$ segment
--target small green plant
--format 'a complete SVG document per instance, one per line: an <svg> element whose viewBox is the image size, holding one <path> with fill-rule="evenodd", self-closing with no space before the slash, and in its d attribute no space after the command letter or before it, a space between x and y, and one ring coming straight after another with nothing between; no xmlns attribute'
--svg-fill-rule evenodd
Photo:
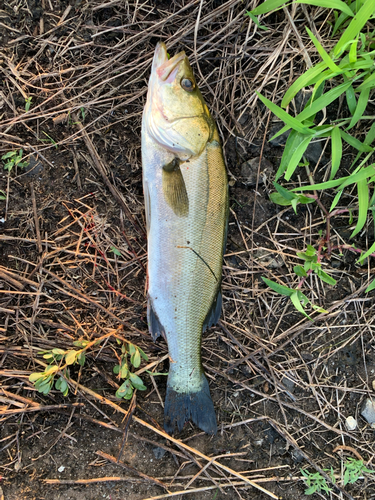
<svg viewBox="0 0 375 500"><path fill-rule="evenodd" d="M45 132L43 130L43 134L48 138L46 139L39 139L43 142L48 142L54 145L57 150L58 148L58 146L56 141L49 135Z"/></svg>
<svg viewBox="0 0 375 500"><path fill-rule="evenodd" d="M364 473L368 473L373 474L375 471L368 469L364 464L363 460L355 459L348 457L345 464L345 468L343 482L344 486L348 484L352 484L358 480Z"/></svg>
<svg viewBox="0 0 375 500"><path fill-rule="evenodd" d="M318 472L312 473L306 470L300 469L305 481L307 488L304 493L307 495L311 495L315 493L329 493L333 490L328 485L326 479ZM329 470L325 469L325 471L329 472L329 475L334 485L335 481L334 472L332 468Z"/></svg>
<svg viewBox="0 0 375 500"><path fill-rule="evenodd" d="M23 153L23 149L18 150L20 151L11 151L3 155L1 158L4 164L4 169L9 171L10 172L13 168L18 167L22 168L28 165L28 162L24 161L22 161Z"/></svg>
<svg viewBox="0 0 375 500"><path fill-rule="evenodd" d="M142 390L146 390L141 378L130 371L129 366L128 358L130 358L130 363L134 368L138 368L141 363L141 358L143 358L146 362L148 359L147 355L143 351L143 350L131 343L122 344L121 349L121 354L119 360L119 364L113 368L113 372L121 379L125 379L116 392L116 397L127 399L131 399L134 389Z"/></svg>
<svg viewBox="0 0 375 500"><path fill-rule="evenodd" d="M6 193L2 190L0 190L0 201L6 200L7 198Z"/></svg>
<svg viewBox="0 0 375 500"><path fill-rule="evenodd" d="M28 112L30 110L32 98L31 96L26 98L25 99L25 111Z"/></svg>
<svg viewBox="0 0 375 500"><path fill-rule="evenodd" d="M69 366L79 364L82 368L85 363L87 350L94 346L99 344L103 339L113 335L109 334L90 342L85 340L79 340L72 343L76 347L82 348L78 350L65 350L57 348L38 352L49 364L43 372L38 372L32 373L29 377L29 381L33 383L37 391L47 396L55 383L55 389L59 391L65 396L69 393L68 381L70 378ZM141 358L147 361L148 357L139 347L132 344L130 342L124 343L116 339L121 346L120 364L115 366L114 371L121 378L125 380L115 395L120 398L131 399L134 389L143 390L147 390L140 378L129 370L127 360L130 355L130 362L136 369L141 365ZM60 377L55 380L56 375Z"/></svg>

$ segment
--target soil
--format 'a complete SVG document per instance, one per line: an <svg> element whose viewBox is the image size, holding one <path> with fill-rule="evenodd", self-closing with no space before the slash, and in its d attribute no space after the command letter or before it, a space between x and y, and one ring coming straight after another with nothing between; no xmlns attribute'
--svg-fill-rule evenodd
<svg viewBox="0 0 375 500"><path fill-rule="evenodd" d="M248 83L234 84L238 74L230 69L235 63L228 52L236 42L236 33L229 31L200 62L199 71L207 80L201 87L222 134L230 187L230 218L223 272L223 312L220 324L203 335L202 355L220 427L217 436L208 436L189 423L174 441L163 435L163 405L168 368L166 343L161 338L154 344L148 334L146 314L146 242L140 155L140 123L153 48L159 39L165 40L173 53L183 48L193 57L194 31L199 2L116 2L48 0L5 1L0 10L0 68L1 154L22 149L27 166L0 172L0 188L9 198L0 202L0 422L0 484L5 500L79 499L140 500L168 497L166 492L183 492L173 498L197 500L233 498L265 500L271 496L243 482L235 475L196 456L187 446L254 481L275 496L287 500L323 497L306 495L300 468L313 472L332 469L339 480L347 457L361 457L372 470L374 430L360 415L363 402L373 391L375 360L373 329L373 295L364 293L371 270L369 263L359 266L355 252L343 248L344 242L365 249L373 239L372 225L351 241L352 223L347 212L331 220L332 242L339 247L323 266L338 281L335 287L323 283L314 276L302 287L311 302L329 312L317 312L313 323L299 313L287 298L267 289L262 276L294 288L299 282L292 269L301 262L295 254L318 242L327 227L317 204L299 206L297 215L292 208L275 205L269 197L284 145L267 142L277 124L254 102L246 114L241 113ZM30 373L43 371L41 351L57 348L70 350L77 339L93 340L113 332L113 336L88 350L85 366L70 366L71 388L65 397L55 387L47 394L40 394L29 380ZM113 372L121 353L115 337L136 343L148 355L151 373L140 374L148 390L137 391L132 403L114 397L120 382ZM216 0L203 6L200 20L211 19L199 29L199 47L226 23L238 16L238 37L246 37L242 2ZM375 484L370 473L352 485L333 487L332 497L365 499L375 498ZM257 82L259 68L270 56L271 44L256 34L258 61L242 61L244 76ZM309 154L317 183L325 178L329 151L318 144ZM277 42L277 25L285 20L276 13L269 21ZM357 419L358 429L349 433L344 424L349 415ZM344 176L354 156L349 150L340 170ZM303 169L292 179L296 185L307 180ZM344 208L354 203L350 191L340 202ZM332 201L330 192L320 199L327 208ZM25 110L25 96L32 97L30 111ZM137 420L125 417L130 406ZM336 118L337 110L329 109L329 117ZM229 69L221 69L226 57Z"/></svg>

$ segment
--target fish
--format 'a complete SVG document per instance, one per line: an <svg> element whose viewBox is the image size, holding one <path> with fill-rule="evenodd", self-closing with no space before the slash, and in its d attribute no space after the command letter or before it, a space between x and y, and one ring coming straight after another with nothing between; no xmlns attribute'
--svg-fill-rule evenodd
<svg viewBox="0 0 375 500"><path fill-rule="evenodd" d="M223 256L226 243L228 213L228 183L225 163L218 130L198 87L187 56L183 51L169 58L166 45L159 42L155 48L148 88L147 98L142 117L142 173L147 234L148 264L148 285L147 316L149 331L155 341L160 334L167 340L169 355L169 368L164 409L164 429L169 433L180 431L189 420L206 433L217 434L217 421L207 379L202 366L201 353L202 332L219 322L222 305L221 285Z"/></svg>

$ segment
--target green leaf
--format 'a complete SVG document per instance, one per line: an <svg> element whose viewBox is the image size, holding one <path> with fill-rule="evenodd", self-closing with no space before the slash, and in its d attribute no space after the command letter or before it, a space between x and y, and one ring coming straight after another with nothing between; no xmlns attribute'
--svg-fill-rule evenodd
<svg viewBox="0 0 375 500"><path fill-rule="evenodd" d="M123 255L121 253L116 247L112 246L110 248L113 253L118 256L119 256Z"/></svg>
<svg viewBox="0 0 375 500"><path fill-rule="evenodd" d="M364 260L370 256L371 254L375 252L375 243L373 243L369 249L364 253L361 255L357 262L362 265Z"/></svg>
<svg viewBox="0 0 375 500"><path fill-rule="evenodd" d="M366 222L367 216L368 207L369 199L369 190L368 185L366 179L363 179L357 182L357 189L359 208L358 218L356 227L350 237L352 238L361 231Z"/></svg>
<svg viewBox="0 0 375 500"><path fill-rule="evenodd" d="M45 372L44 372L46 376L49 376L55 373L59 370L59 367L55 365L51 366L48 366L50 367L46 368Z"/></svg>
<svg viewBox="0 0 375 500"><path fill-rule="evenodd" d="M298 265L293 268L296 275L302 277L306 277L308 276L305 270L302 266Z"/></svg>
<svg viewBox="0 0 375 500"><path fill-rule="evenodd" d="M120 378L126 378L128 376L129 370L128 366L126 362L126 360L123 360L121 364L120 371L119 369L119 374Z"/></svg>
<svg viewBox="0 0 375 500"><path fill-rule="evenodd" d="M373 0L365 1L363 5L353 18L336 45L333 51L335 56L338 56L345 45L352 40L356 38L358 34L371 16L373 15L374 11L374 4Z"/></svg>
<svg viewBox="0 0 375 500"><path fill-rule="evenodd" d="M350 85L346 90L346 99L349 110L352 115L354 114L357 104L357 103L354 90L352 86L350 81Z"/></svg>
<svg viewBox="0 0 375 500"><path fill-rule="evenodd" d="M307 314L304 310L302 305L301 302L301 292L297 291L294 291L290 296L290 298L295 308L300 312L306 317L310 320L312 320ZM307 300L308 300L304 295L303 297Z"/></svg>
<svg viewBox="0 0 375 500"><path fill-rule="evenodd" d="M131 362L134 367L137 368L140 366L141 362L141 358L140 354L138 350L136 350L136 351L131 357Z"/></svg>
<svg viewBox="0 0 375 500"><path fill-rule="evenodd" d="M299 123L303 122L309 118L315 115L320 111L325 108L334 101L341 95L346 92L351 88L351 81L347 81L335 87L329 91L325 93L320 97L315 100L308 106L306 105L303 111L297 115L295 119ZM283 133L289 129L288 124L282 128L274 137ZM314 134L314 129L307 129L310 133ZM353 111L354 113L355 108L354 106Z"/></svg>
<svg viewBox="0 0 375 500"><path fill-rule="evenodd" d="M281 103L281 107L285 108L299 91L303 88L313 84L310 82L314 81L314 78L319 78L324 70L328 65L323 61L310 68L297 79L287 90L283 98Z"/></svg>
<svg viewBox="0 0 375 500"><path fill-rule="evenodd" d="M120 370L120 366L119 365L115 365L113 369L113 373L117 375L118 375Z"/></svg>
<svg viewBox="0 0 375 500"><path fill-rule="evenodd" d="M330 180L334 178L339 168L341 163L342 153L342 145L341 132L339 127L335 127L332 131L331 136L331 152L332 160L331 169Z"/></svg>
<svg viewBox="0 0 375 500"><path fill-rule="evenodd" d="M340 186L340 190L349 185L354 184L362 179L368 178L375 175L375 164L374 164L362 169L355 174L335 180L328 181L323 183L319 183L314 185L308 185L296 188L291 191L304 190L304 191L311 190L318 190L327 189L335 187Z"/></svg>
<svg viewBox="0 0 375 500"><path fill-rule="evenodd" d="M132 343L128 343L128 351L130 354L131 355L135 353L136 352L136 348Z"/></svg>
<svg viewBox="0 0 375 500"><path fill-rule="evenodd" d="M317 273L317 274L322 281L332 286L335 286L337 282L337 281L322 270L320 269Z"/></svg>
<svg viewBox="0 0 375 500"><path fill-rule="evenodd" d="M285 173L285 178L288 182L290 179L298 165L301 159L313 137L314 136L308 136L310 137L305 137L301 143L298 146L293 153Z"/></svg>
<svg viewBox="0 0 375 500"><path fill-rule="evenodd" d="M294 290L287 287L274 282L266 278L262 277L262 279L268 287L269 287L276 292L282 295L290 297L294 292Z"/></svg>
<svg viewBox="0 0 375 500"><path fill-rule="evenodd" d="M297 196L295 193L294 193L288 190L282 186L277 183L278 182L273 182L273 184L278 193L285 199L290 201L298 197Z"/></svg>
<svg viewBox="0 0 375 500"><path fill-rule="evenodd" d="M116 392L116 397L120 398L131 399L131 398L133 394L133 388L131 384L130 380L126 380L119 388Z"/></svg>
<svg viewBox="0 0 375 500"><path fill-rule="evenodd" d="M139 347L138 346L138 350L142 358L146 361L148 361L148 357L143 350Z"/></svg>
<svg viewBox="0 0 375 500"><path fill-rule="evenodd" d="M70 352L69 350L65 357L65 361L67 365L71 365L75 362L78 351L71 350Z"/></svg>
<svg viewBox="0 0 375 500"><path fill-rule="evenodd" d="M30 382L34 382L43 377L44 376L44 372L40 373L38 373L34 372L36 373L31 373L30 377L29 375L29 380Z"/></svg>
<svg viewBox="0 0 375 500"><path fill-rule="evenodd" d="M81 352L78 356L77 359L80 366L84 366L86 357L85 354L85 352Z"/></svg>
<svg viewBox="0 0 375 500"><path fill-rule="evenodd" d="M17 152L15 151L11 151L5 154L0 158L3 160L5 160L9 158L12 158L17 155Z"/></svg>
<svg viewBox="0 0 375 500"><path fill-rule="evenodd" d="M353 15L352 11L345 3L340 0L330 0L329 4L326 0L301 0L294 3L313 5L320 7L335 9L345 12L348 16L352 17ZM251 11L252 14L257 15L268 13L274 10L287 3L285 0L267 0Z"/></svg>
<svg viewBox="0 0 375 500"><path fill-rule="evenodd" d="M356 108L351 121L349 125L348 130L355 126L362 117L366 107L368 103L369 97L370 89L364 89L360 94L358 100Z"/></svg>
<svg viewBox="0 0 375 500"><path fill-rule="evenodd" d="M324 61L331 70L331 71L340 73L341 69L335 63L332 59L324 49L320 43L309 29L309 28L306 27L309 36L313 42L318 52Z"/></svg>
<svg viewBox="0 0 375 500"><path fill-rule="evenodd" d="M134 388L138 389L139 390L146 390L147 388L148 387L144 386L142 379L138 376L130 372L129 375L130 380Z"/></svg>
<svg viewBox="0 0 375 500"><path fill-rule="evenodd" d="M253 15L250 11L247 11L245 15L246 15L251 18L252 21L261 29L266 31L268 28L260 24L260 23L257 17Z"/></svg>
<svg viewBox="0 0 375 500"><path fill-rule="evenodd" d="M330 208L330 212L332 212L336 206L340 199L343 192L343 190L340 190L335 196L335 197L332 203Z"/></svg>
<svg viewBox="0 0 375 500"><path fill-rule="evenodd" d="M65 353L65 351L61 349L57 348L53 348L55 349L52 349L52 353L56 355L64 355Z"/></svg>
<svg viewBox="0 0 375 500"><path fill-rule="evenodd" d="M293 203L292 202L291 200L286 200L283 196L278 193L276 193L274 192L269 195L270 198L273 203L283 206L289 206Z"/></svg>
<svg viewBox="0 0 375 500"><path fill-rule="evenodd" d="M294 130L291 130L286 142L281 161L277 172L275 177L275 181L277 181L287 168L290 162L294 152L306 136ZM275 134L271 140L278 135L279 134Z"/></svg>
<svg viewBox="0 0 375 500"><path fill-rule="evenodd" d="M300 121L294 118L281 108L263 96L258 92L256 92L257 95L262 102L278 117L287 124L287 129L291 128L303 134L307 135L307 134L311 135L312 133L310 129L302 125Z"/></svg>

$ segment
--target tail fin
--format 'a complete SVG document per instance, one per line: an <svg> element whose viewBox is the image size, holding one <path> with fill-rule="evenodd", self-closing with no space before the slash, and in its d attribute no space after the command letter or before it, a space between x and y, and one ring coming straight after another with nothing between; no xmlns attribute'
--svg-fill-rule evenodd
<svg viewBox="0 0 375 500"><path fill-rule="evenodd" d="M202 387L200 391L189 393L180 393L176 391L168 384L165 401L164 420L164 429L169 433L173 433L176 427L180 432L183 428L185 423L191 419L195 425L208 434L216 434L217 430L216 415L211 397L207 380L202 372Z"/></svg>

